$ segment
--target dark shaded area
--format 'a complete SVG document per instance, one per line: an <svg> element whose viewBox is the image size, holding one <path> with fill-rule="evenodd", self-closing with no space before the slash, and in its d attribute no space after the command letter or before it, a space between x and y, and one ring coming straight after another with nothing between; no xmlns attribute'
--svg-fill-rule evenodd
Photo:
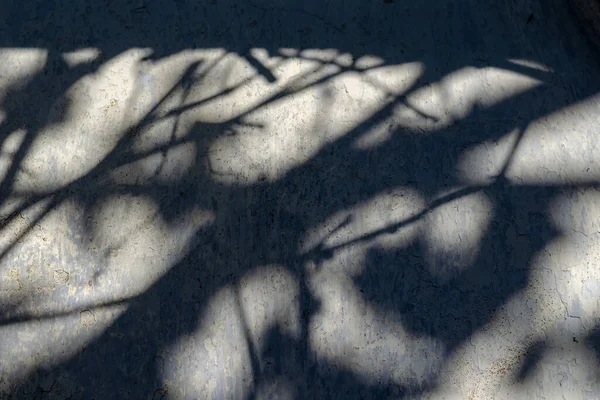
<svg viewBox="0 0 600 400"><path fill-rule="evenodd" d="M527 285L530 265L533 256L559 234L549 223L545 215L539 212L545 208L544 202L551 197L553 190L546 188L496 185L484 190L490 199L495 200L494 217L481 243L478 255L474 262L448 280L442 282L433 271L452 270L452 266L432 265L430 270L426 262L427 257L420 243L414 243L408 247L392 251L373 249L369 252L363 275L356 279L357 286L364 292L367 300L384 308L389 312L399 314L404 327L414 334L431 336L441 339L451 351L494 317L497 311L516 293ZM451 263L458 258L458 254L446 254L441 263Z"/></svg>
<svg viewBox="0 0 600 400"><path fill-rule="evenodd" d="M492 220L475 261L449 280L441 281L431 271L445 266L427 266L421 241L393 250L370 248L363 274L355 281L369 303L397 319L409 332L441 340L451 352L492 319L499 308L528 284L531 260L547 243L561 235L548 220L548 205L556 195L582 187L518 185L507 181L501 173L488 184L475 187L465 185L457 171L457 160L476 144L500 139L516 128L525 133L528 123L598 93L600 86L592 53L578 43L579 36L563 2L515 4L468 2L350 2L338 3L287 1L275 3L249 2L115 1L105 3L53 1L6 2L0 47L40 47L48 50L49 60L42 71L3 95L1 107L7 114L3 136L22 124L27 135L0 187L0 200L7 201L21 162L41 127L64 118L51 113L51 107L75 81L131 47L151 47L155 61L191 48L222 48L240 55L270 83L278 78L249 52L253 48L264 48L272 55L279 55L280 48L332 48L352 54L355 60L364 55L376 55L389 65L418 61L425 65L425 74L405 93L395 98L339 140L324 146L314 157L273 182L267 180L242 187L215 182L206 155L212 142L224 135L236 134L250 112L349 71L361 73L354 65L311 83L271 96L252 110L225 123L199 123L182 138L140 154L132 148L136 136L158 118L152 113L122 138L113 151L86 175L53 192L27 194L25 203L4 217L5 224L41 200L50 200L42 217L66 199L78 201L92 216L96 206L113 194L131 194L153 199L167 222L174 223L195 207L212 211L217 218L211 226L197 230L188 252L146 292L132 299L124 299L129 307L106 332L70 360L58 362L50 369L41 368L25 378L14 394L23 397L47 397L51 393L67 398L153 398L170 397L163 381L162 351L203 326L208 301L221 289L236 282L251 269L270 264L284 264L299 283L302 324L301 339L292 338L276 326L268 330L264 352L254 348L247 335L253 380L248 398L257 398L271 382L284 382L297 398L399 398L436 389L437 376L400 385L368 382L352 372L316 356L309 343L308 326L321 305L306 285L307 265L330 258L346 245L330 248L323 244L306 253L298 252L298 243L311 229L336 214L393 188L406 187L420 191L428 201L428 209L414 218L358 239L365 240L396 230L423 217L431 209L471 193L483 192L494 205ZM426 134L395 128L386 144L370 150L356 149L355 141L392 116L394 107L404 104L425 120L436 120L407 103L407 95L464 68L493 66L537 78L544 84L486 108L478 106L455 125ZM152 181L128 185L115 183L109 173L118 167L155 154L166 154L169 148L182 143L194 143L198 155L194 169L184 177L166 184ZM102 59L69 70L59 53L95 46L102 51ZM190 87L203 84L196 70L199 65L192 65L161 103L176 95L185 100ZM229 388L218 386L212 394L212 398L242 397L242 383L229 381ZM515 57L535 61L552 68L551 73L510 63ZM525 377L540 357L535 347L518 375ZM176 116L201 104L184 102L169 115ZM1 323L25 321L26 316L7 317L6 308ZM532 6L539 6L542 17L529 11ZM317 71L308 72L304 78L315 78Z"/></svg>
<svg viewBox="0 0 600 400"><path fill-rule="evenodd" d="M598 326L591 330L591 331L587 337L585 338L585 342L584 342L589 348L595 352L598 359L599 364L600 362L600 327Z"/></svg>
<svg viewBox="0 0 600 400"><path fill-rule="evenodd" d="M537 341L529 348L522 363L521 367L516 376L516 380L519 382L524 382L527 378L531 376L547 349L547 345L542 341Z"/></svg>

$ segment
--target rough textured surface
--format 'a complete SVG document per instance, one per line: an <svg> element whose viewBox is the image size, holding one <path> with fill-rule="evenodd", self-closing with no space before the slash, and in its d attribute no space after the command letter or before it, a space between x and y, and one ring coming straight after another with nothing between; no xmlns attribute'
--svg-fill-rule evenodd
<svg viewBox="0 0 600 400"><path fill-rule="evenodd" d="M3 398L260 399L276 398L391 399L596 399L600 397L600 230L599 65L565 1L273 1L35 1L3 1L0 16L0 300L0 390Z"/></svg>
<svg viewBox="0 0 600 400"><path fill-rule="evenodd" d="M579 19L579 25L586 34L588 39L597 50L600 50L600 2L597 0L570 0L572 8L576 17Z"/></svg>

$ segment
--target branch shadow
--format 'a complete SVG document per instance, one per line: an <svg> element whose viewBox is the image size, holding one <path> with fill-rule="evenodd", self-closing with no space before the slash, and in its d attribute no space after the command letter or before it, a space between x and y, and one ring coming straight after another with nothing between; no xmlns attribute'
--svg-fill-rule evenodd
<svg viewBox="0 0 600 400"><path fill-rule="evenodd" d="M492 220L478 246L478 255L472 264L456 267L453 262L460 260L459 254L443 254L435 265L429 265L428 255L431 251L426 244L417 241L404 248L394 250L372 249L368 252L364 273L354 279L356 284L368 302L382 308L384 313L395 317L401 321L403 326L415 335L432 337L441 340L449 353L495 317L496 313L516 294L527 286L531 261L536 254L560 234L541 211L545 208L544 203L552 198L553 189L524 187L496 186L484 190L494 203ZM439 278L439 271L454 271L451 277Z"/></svg>

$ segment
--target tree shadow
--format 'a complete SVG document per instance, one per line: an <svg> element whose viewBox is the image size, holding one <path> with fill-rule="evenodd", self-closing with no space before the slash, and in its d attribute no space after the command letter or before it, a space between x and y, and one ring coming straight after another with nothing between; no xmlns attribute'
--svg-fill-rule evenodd
<svg viewBox="0 0 600 400"><path fill-rule="evenodd" d="M415 335L432 337L442 341L450 353L484 325L490 322L511 297L527 286L532 258L559 234L543 213L546 202L552 198L553 189L521 186L515 187L502 185L488 188L484 191L493 202L493 217L478 246L478 254L471 265L452 265L461 258L459 254L446 253L437 260L436 265L429 265L431 251L424 243L417 241L404 248L394 250L372 249L368 252L366 264L362 275L355 278L356 284L368 302L382 308L384 313L397 317L405 328ZM440 271L453 271L452 276L440 278Z"/></svg>
<svg viewBox="0 0 600 400"><path fill-rule="evenodd" d="M375 399L402 398L412 394L417 394L426 388L414 387L410 388L390 382L381 382L373 383L369 382L362 377L334 363L323 362L319 360L307 360L306 355L298 351L302 346L294 339L276 327L270 330L265 336L265 344L263 353L259 358L264 361L258 374L260 378L248 398L285 398L290 395L294 398L336 398L359 399Z"/></svg>
<svg viewBox="0 0 600 400"><path fill-rule="evenodd" d="M131 146L137 134L159 117L151 113L115 146L115 150L86 175L52 193L34 194L21 210L47 197L54 198L47 211L65 199L74 199L91 214L105 198L116 193L132 193L153 199L163 220L173 223L196 207L215 214L214 224L197 229L185 253L158 281L139 296L126 300L128 308L108 329L74 357L28 375L16 391L17 396L49 396L48 392L66 397L101 398L137 398L168 397L164 376L164 350L200 329L207 318L207 305L222 288L234 287L246 273L268 264L284 265L298 283L302 333L295 339L275 326L268 329L263 350L255 349L245 331L253 382L247 394L238 380L209 394L218 399L232 393L250 398L262 397L264 387L291 392L292 397L399 398L436 389L436 378L400 384L367 382L352 371L318 358L309 344L309 324L321 305L307 284L307 264L334 256L339 249L322 245L307 252L297 250L309 231L329 218L393 188L408 187L423 194L430 210L461 195L440 200L440 194L466 185L456 168L461 156L476 144L500 139L516 128L523 130L532 121L596 93L600 87L578 73L589 65L566 70L577 89L576 97L552 80L555 76L506 62L508 56L530 58L521 41L510 36L494 52L486 49L497 38L486 28L476 5L464 3L448 8L461 16L445 17L429 11L427 3L407 5L406 18L414 11L421 22L434 16L433 23L400 25L393 12L372 11L387 4L363 6L367 12L356 2L353 22L330 22L292 2L277 10L251 3L197 6L182 2L144 4L116 1L105 7L88 10L89 3L28 3L29 11L17 4L11 14L43 19L38 25L23 25L0 38L0 46L42 47L62 52L97 46L108 60L133 47L151 47L157 60L190 48L223 48L243 56L268 82L278 78L248 51L261 46L274 55L282 48L331 48L350 53L357 59L368 54L380 57L389 65L422 61L426 72L411 89L395 98L341 138L322 147L312 158L274 181L264 180L240 187L216 181L207 156L211 143L247 123L241 115L224 123L198 122L182 139L195 146L197 157L189 173L171 182L118 183L109 175L115 168L165 151L182 142L172 136L170 143L136 155ZM369 249L363 274L354 281L371 305L396 318L412 334L440 339L450 353L496 316L496 311L527 285L532 257L560 234L548 220L548 203L567 186L528 186L507 182L501 174L490 183L466 189L465 193L482 192L493 204L493 218L482 239L476 260L448 280L439 280L431 271L444 265L427 266L423 244L417 241L397 250ZM489 107L475 107L462 121L426 134L408 129L394 129L389 140L375 149L363 150L354 146L361 137L394 115L395 108L402 105L415 111L407 102L407 95L471 65L500 67L543 80L546 84ZM94 63L56 87L59 96L79 77L94 70ZM55 40L61 28L57 21L68 21L71 41ZM177 84L183 90L192 84L194 64ZM260 103L253 111L291 94L284 91ZM26 141L12 168L18 169L29 145ZM14 173L3 180L3 196L8 195ZM462 34L444 39L444 29L458 28ZM399 229L402 224L384 228L370 237ZM171 116L194 108L181 103ZM31 140L47 120L31 127ZM176 21L172 30L156 29L169 21ZM442 262L451 262L456 255L446 254ZM208 358L207 351L200 349L197 358ZM423 55L422 47L430 47L430 55ZM307 87L330 80L330 75ZM232 11L242 23L230 20ZM277 29L265 29L275 20ZM19 322L17 316L2 323ZM548 102L534 101L547 95Z"/></svg>

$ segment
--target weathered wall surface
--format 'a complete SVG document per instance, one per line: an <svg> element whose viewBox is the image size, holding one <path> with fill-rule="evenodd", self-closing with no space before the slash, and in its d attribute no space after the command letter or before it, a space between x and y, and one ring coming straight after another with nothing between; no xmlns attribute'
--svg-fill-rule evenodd
<svg viewBox="0 0 600 400"><path fill-rule="evenodd" d="M5 398L57 398L208 399L245 398L596 399L600 397L600 240L600 79L598 63L565 4L559 1L325 1L106 1L4 2L0 16L0 391Z"/></svg>

